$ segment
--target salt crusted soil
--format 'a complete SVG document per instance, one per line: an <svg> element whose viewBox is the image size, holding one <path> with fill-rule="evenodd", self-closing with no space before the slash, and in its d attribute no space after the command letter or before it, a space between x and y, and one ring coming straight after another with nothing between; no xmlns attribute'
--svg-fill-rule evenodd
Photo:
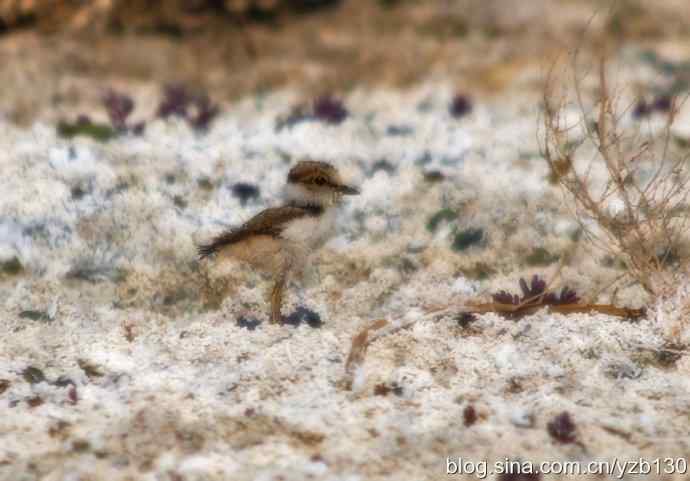
<svg viewBox="0 0 690 481"><path fill-rule="evenodd" d="M447 456L475 460L589 460L690 457L690 358L655 315L635 322L605 316L536 314L514 322L489 313L465 324L452 314L432 316L429 311L516 287L518 279L538 273L549 279L562 258L561 280L585 297L617 274L604 255L578 242L577 228L537 152L537 94L514 95L535 80L536 73L515 84L515 92L474 101L473 112L456 119L447 110L454 92L446 85L433 83L409 91L356 91L343 99L351 115L339 126L310 120L276 130L277 119L289 112L297 97L287 92L251 98L226 107L207 134L194 133L183 121L150 122L142 136L124 136L106 143L57 137L53 125L40 123L22 129L0 120L0 259L3 267L0 284L0 478L7 480L161 480L444 479ZM239 265L214 266L196 261L194 244L278 201L289 165L304 157L327 160L341 168L364 192L344 205L338 234L316 257L316 267L291 288L285 311L297 325L277 326L267 324L266 280ZM354 336L374 319L410 325L374 340L350 387L346 381L344 365ZM624 290L617 301L636 308L643 302L638 290ZM574 432L561 420L561 437L547 426L565 411L571 416Z"/></svg>

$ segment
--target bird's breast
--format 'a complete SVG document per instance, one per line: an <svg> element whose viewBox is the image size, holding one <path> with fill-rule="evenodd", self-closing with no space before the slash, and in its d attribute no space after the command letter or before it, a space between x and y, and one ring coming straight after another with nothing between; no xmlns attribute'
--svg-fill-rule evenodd
<svg viewBox="0 0 690 481"><path fill-rule="evenodd" d="M287 240L299 244L307 246L310 248L317 248L324 244L333 234L335 230L335 210L329 209L317 216L308 216L293 220L289 224L283 231L281 236Z"/></svg>

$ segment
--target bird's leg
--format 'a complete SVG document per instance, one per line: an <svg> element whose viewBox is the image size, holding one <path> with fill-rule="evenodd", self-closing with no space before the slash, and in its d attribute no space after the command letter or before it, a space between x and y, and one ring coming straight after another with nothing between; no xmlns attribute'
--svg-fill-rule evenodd
<svg viewBox="0 0 690 481"><path fill-rule="evenodd" d="M307 286L321 285L321 278L319 270L316 265L309 263L304 268L302 277L303 281L303 285Z"/></svg>
<svg viewBox="0 0 690 481"><path fill-rule="evenodd" d="M318 270L311 263L310 263L303 260L296 265L301 265L297 275L291 275L291 283L293 284L299 300L299 305L306 306L306 291L308 286L312 286L315 284L320 284L320 279L318 276ZM307 259L305 257L300 259Z"/></svg>
<svg viewBox="0 0 690 481"><path fill-rule="evenodd" d="M286 265L281 268L276 276L274 286L271 295L271 323L281 323L282 319L281 310L283 298L288 272L288 266Z"/></svg>
<svg viewBox="0 0 690 481"><path fill-rule="evenodd" d="M295 292L297 296L298 306L302 306L305 305L305 300L306 298L305 293L305 289L302 283L292 281L290 282L291 286L289 287L293 290L290 292Z"/></svg>

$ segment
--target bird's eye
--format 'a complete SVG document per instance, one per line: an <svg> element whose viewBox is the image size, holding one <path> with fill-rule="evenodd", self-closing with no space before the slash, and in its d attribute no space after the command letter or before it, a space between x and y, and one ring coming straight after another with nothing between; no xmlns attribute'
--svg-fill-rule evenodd
<svg viewBox="0 0 690 481"><path fill-rule="evenodd" d="M327 181L326 180L324 177L317 177L315 181L316 184L319 185L325 185Z"/></svg>

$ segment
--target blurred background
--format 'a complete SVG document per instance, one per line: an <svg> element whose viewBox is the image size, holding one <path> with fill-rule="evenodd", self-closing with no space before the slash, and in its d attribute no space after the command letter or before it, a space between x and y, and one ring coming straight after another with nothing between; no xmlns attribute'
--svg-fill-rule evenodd
<svg viewBox="0 0 690 481"><path fill-rule="evenodd" d="M633 43L676 65L690 58L690 2L679 0L531 0L327 0L0 0L0 114L22 126L40 117L54 117L70 111L78 112L102 101L104 87L121 88L131 92L151 90L157 93L166 85L181 84L221 102L284 87L297 88L312 97L325 94L344 94L356 88L371 86L404 87L430 80L451 81L474 95L491 94L519 82L537 87L548 58L580 44L586 30L587 49L609 48L616 53Z"/></svg>

